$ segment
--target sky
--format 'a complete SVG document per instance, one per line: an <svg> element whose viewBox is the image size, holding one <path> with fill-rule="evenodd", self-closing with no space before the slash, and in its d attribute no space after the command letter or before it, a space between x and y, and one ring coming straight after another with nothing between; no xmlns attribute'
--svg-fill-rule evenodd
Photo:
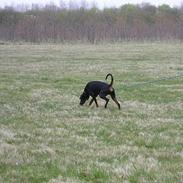
<svg viewBox="0 0 183 183"><path fill-rule="evenodd" d="M101 8L106 7L118 7L124 4L132 3L133 4L149 3L153 5L158 6L162 4L167 4L171 6L171 7L175 7L183 5L183 0L0 0L0 7L4 7L6 5L12 5L16 6L18 4L29 4L27 5L34 4L43 4L43 5L47 4L51 2L53 2L58 5L60 4L60 1L66 2L67 5L70 1L74 2L80 2L85 1L89 3L90 4L94 2L96 2L95 4L99 7Z"/></svg>

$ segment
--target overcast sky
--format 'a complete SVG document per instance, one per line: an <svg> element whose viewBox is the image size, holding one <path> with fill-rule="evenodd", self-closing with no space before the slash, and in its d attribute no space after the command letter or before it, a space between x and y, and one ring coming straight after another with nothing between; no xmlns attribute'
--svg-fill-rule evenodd
<svg viewBox="0 0 183 183"><path fill-rule="evenodd" d="M163 4L169 4L171 7L183 5L183 0L62 0L62 1L67 3L71 1L75 3L76 2L78 2L85 1L89 3L96 2L97 5L101 8L105 7L109 7L113 6L118 7L121 5L129 3L138 4L142 4L140 3L146 2L157 6ZM4 7L6 5L12 5L16 6L16 4L29 4L29 5L34 3L39 4L43 4L43 5L47 3L53 2L58 5L59 5L60 0L0 0L0 7Z"/></svg>

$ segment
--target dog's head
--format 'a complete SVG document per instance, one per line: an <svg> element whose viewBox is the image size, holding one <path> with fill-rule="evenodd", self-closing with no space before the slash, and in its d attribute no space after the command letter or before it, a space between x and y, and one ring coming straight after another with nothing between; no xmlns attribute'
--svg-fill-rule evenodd
<svg viewBox="0 0 183 183"><path fill-rule="evenodd" d="M81 95L80 98L80 105L83 105L86 101L87 100L89 99L89 94L88 93L84 91Z"/></svg>

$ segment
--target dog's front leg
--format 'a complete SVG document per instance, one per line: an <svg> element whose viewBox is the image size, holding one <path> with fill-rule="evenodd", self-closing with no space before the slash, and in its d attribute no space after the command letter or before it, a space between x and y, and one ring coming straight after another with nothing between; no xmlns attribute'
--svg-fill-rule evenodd
<svg viewBox="0 0 183 183"><path fill-rule="evenodd" d="M89 104L89 106L93 103L94 99L92 98Z"/></svg>
<svg viewBox="0 0 183 183"><path fill-rule="evenodd" d="M98 106L98 104L96 98L93 97L90 102L89 104L90 106L93 102L94 100L97 108Z"/></svg>
<svg viewBox="0 0 183 183"><path fill-rule="evenodd" d="M98 106L98 104L96 98L94 98L94 99L96 106L97 108Z"/></svg>

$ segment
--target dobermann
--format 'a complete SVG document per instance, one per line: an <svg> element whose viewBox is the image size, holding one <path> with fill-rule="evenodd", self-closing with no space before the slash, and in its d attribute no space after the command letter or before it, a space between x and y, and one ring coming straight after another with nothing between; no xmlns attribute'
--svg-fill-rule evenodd
<svg viewBox="0 0 183 183"><path fill-rule="evenodd" d="M111 78L111 83L109 84L106 83L101 81L94 81L88 82L84 89L84 90L80 97L80 105L82 105L89 99L90 95L92 98L89 104L90 106L94 100L97 107L98 107L98 104L96 98L98 95L107 102L105 104L105 108L106 108L109 101L109 99L105 96L110 95L112 99L117 105L120 110L120 105L116 98L115 93L115 91L113 87L112 88L113 82L113 77L111 73L107 74L105 79L107 80L108 76L112 77Z"/></svg>

